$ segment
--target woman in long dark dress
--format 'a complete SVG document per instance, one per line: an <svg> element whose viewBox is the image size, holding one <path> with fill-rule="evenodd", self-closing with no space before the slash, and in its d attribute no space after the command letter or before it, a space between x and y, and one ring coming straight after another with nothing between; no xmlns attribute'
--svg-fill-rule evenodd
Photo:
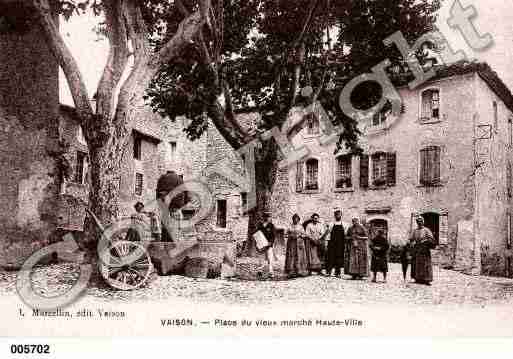
<svg viewBox="0 0 513 359"><path fill-rule="evenodd" d="M349 247L349 252L346 261L347 266L344 266L344 273L351 275L352 279L361 279L364 277L368 276L368 258L367 243L368 237L366 229L360 224L358 218L353 218L352 222L353 224L349 229L347 234L348 240L352 242Z"/></svg>
<svg viewBox="0 0 513 359"><path fill-rule="evenodd" d="M372 282L376 282L377 272L383 273L384 282L386 282L387 275L388 269L388 261L387 257L389 248L389 244L387 239L384 234L384 230L379 230L376 236L371 241L370 247L372 251L371 264L371 271L373 274Z"/></svg>
<svg viewBox="0 0 513 359"><path fill-rule="evenodd" d="M329 277L331 274L332 269L335 269L335 276L341 276L341 269L344 265L345 239L345 231L344 227L342 223L342 213L339 209L334 212L335 221L330 224L330 235L328 243L327 255L326 268L326 273Z"/></svg>
<svg viewBox="0 0 513 359"><path fill-rule="evenodd" d="M430 285L433 279L433 275L431 253L431 249L435 248L434 236L430 230L424 226L424 220L421 216L416 219L418 228L413 231L410 241L413 247L412 253L411 276L415 281L416 283Z"/></svg>
<svg viewBox="0 0 513 359"><path fill-rule="evenodd" d="M295 214L292 218L292 224L287 233L287 244L285 266L285 273L291 278L308 275L308 263L305 245L305 239L306 235L303 227L300 223L300 219L299 215Z"/></svg>

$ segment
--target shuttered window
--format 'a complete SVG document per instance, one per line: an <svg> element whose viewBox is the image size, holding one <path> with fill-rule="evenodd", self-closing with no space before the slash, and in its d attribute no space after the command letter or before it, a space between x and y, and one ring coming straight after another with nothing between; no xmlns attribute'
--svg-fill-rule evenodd
<svg viewBox="0 0 513 359"><path fill-rule="evenodd" d="M135 136L133 140L133 158L139 160L141 159L142 155L142 140L140 137L136 136Z"/></svg>
<svg viewBox="0 0 513 359"><path fill-rule="evenodd" d="M304 162L300 161L297 162L296 175L296 190L297 192L301 192L303 189L303 177L304 175L303 170Z"/></svg>
<svg viewBox="0 0 513 359"><path fill-rule="evenodd" d="M420 151L420 184L428 186L439 184L440 180L440 147L436 146L430 146L425 148Z"/></svg>
<svg viewBox="0 0 513 359"><path fill-rule="evenodd" d="M506 175L506 180L507 194L509 198L511 198L513 193L513 187L512 189L513 183L513 178L512 166L510 161L507 162Z"/></svg>
<svg viewBox="0 0 513 359"><path fill-rule="evenodd" d="M392 115L392 107L390 103L388 102L386 106L379 111L373 115L372 121L372 125L374 126L378 126L386 122L387 118Z"/></svg>
<svg viewBox="0 0 513 359"><path fill-rule="evenodd" d="M386 185L387 181L387 160L386 153L380 152L372 155L372 179L373 185L377 186L381 186Z"/></svg>
<svg viewBox="0 0 513 359"><path fill-rule="evenodd" d="M243 215L247 213L247 209L248 203L247 194L246 192L242 192L240 193L241 205L241 214Z"/></svg>
<svg viewBox="0 0 513 359"><path fill-rule="evenodd" d="M143 192L143 174L139 173L136 173L135 176L135 190L134 188L135 195L141 196Z"/></svg>
<svg viewBox="0 0 513 359"><path fill-rule="evenodd" d="M319 126L319 121L317 117L313 114L308 114L306 119L307 127L307 134L312 135L319 134L320 131Z"/></svg>
<svg viewBox="0 0 513 359"><path fill-rule="evenodd" d="M365 189L369 187L369 156L363 153L360 157L360 187Z"/></svg>
<svg viewBox="0 0 513 359"><path fill-rule="evenodd" d="M372 124L373 126L377 126L381 124L386 122L386 114L380 111L373 115Z"/></svg>
<svg viewBox="0 0 513 359"><path fill-rule="evenodd" d="M341 155L336 158L336 189L343 188L348 188L352 187L352 155Z"/></svg>
<svg viewBox="0 0 513 359"><path fill-rule="evenodd" d="M386 154L387 162L387 185L390 186L395 186L396 184L396 153L388 153Z"/></svg>
<svg viewBox="0 0 513 359"><path fill-rule="evenodd" d="M318 160L314 159L310 159L306 161L306 178L305 189L308 190L317 190L319 189L318 182Z"/></svg>
<svg viewBox="0 0 513 359"><path fill-rule="evenodd" d="M435 119L440 119L440 94L439 90L435 89L429 89L422 92L421 99L422 103L421 108L421 121L425 121Z"/></svg>
<svg viewBox="0 0 513 359"><path fill-rule="evenodd" d="M509 211L507 214L507 236L506 240L507 242L506 244L508 249L511 249L513 232L513 217L511 213Z"/></svg>
<svg viewBox="0 0 513 359"><path fill-rule="evenodd" d="M222 228L226 228L227 222L227 204L226 200L217 200L217 221L216 223L217 227Z"/></svg>
<svg viewBox="0 0 513 359"><path fill-rule="evenodd" d="M444 245L448 244L449 230L448 218L448 214L446 212L445 214L441 214L439 218L439 229L438 244L440 245Z"/></svg>
<svg viewBox="0 0 513 359"><path fill-rule="evenodd" d="M85 184L86 176L87 155L85 152L77 151L76 156L75 171L74 182L80 184Z"/></svg>
<svg viewBox="0 0 513 359"><path fill-rule="evenodd" d="M170 154L171 160L175 161L174 160L176 159L177 143L173 141L169 143Z"/></svg>

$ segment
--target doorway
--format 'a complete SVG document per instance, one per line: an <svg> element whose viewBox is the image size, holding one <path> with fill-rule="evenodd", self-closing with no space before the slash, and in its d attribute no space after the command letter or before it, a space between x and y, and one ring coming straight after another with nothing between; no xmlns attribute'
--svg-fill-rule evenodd
<svg viewBox="0 0 513 359"><path fill-rule="evenodd" d="M388 240L388 224L387 220L383 219L374 219L369 222L370 226L369 231L369 239L371 239L375 238L379 230L383 230L384 231L384 235Z"/></svg>
<svg viewBox="0 0 513 359"><path fill-rule="evenodd" d="M439 245L439 239L440 215L437 213L431 212L427 212L420 215L423 217L425 224L424 222L426 228L430 229L433 234L434 239L437 246Z"/></svg>

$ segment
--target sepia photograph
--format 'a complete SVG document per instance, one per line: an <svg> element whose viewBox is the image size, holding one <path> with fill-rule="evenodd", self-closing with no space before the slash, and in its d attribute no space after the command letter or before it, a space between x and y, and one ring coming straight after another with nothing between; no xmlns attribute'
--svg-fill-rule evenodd
<svg viewBox="0 0 513 359"><path fill-rule="evenodd" d="M0 337L156 337L181 336L311 337L511 337L513 333L513 73L513 2L503 0L0 0L0 204ZM22 345L21 341L10 346L11 355L52 353L51 345Z"/></svg>

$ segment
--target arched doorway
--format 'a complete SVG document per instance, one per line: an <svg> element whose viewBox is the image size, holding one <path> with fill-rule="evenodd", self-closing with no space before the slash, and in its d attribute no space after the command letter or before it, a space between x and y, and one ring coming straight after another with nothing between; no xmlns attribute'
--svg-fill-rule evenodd
<svg viewBox="0 0 513 359"><path fill-rule="evenodd" d="M440 221L440 216L438 213L432 212L427 212L420 215L423 217L425 226L426 227L432 231L435 241L436 245L440 244L439 243Z"/></svg>
<svg viewBox="0 0 513 359"><path fill-rule="evenodd" d="M377 234L379 230L383 230L385 236L388 240L388 224L387 220L383 219L373 219L368 223L370 224L369 231L369 235L370 239L373 239Z"/></svg>

